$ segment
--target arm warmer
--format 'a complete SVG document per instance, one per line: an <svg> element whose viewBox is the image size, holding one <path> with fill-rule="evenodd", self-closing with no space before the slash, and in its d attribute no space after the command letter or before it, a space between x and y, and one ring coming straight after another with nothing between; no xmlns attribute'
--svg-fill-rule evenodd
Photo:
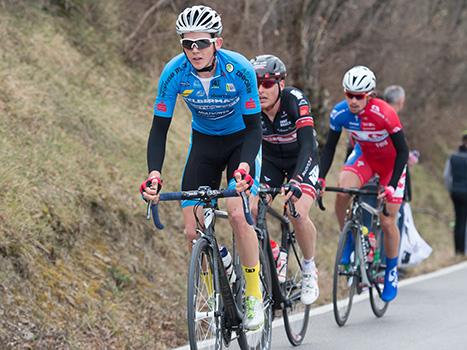
<svg viewBox="0 0 467 350"><path fill-rule="evenodd" d="M401 176L405 166L407 163L409 153L409 149L404 136L403 130L402 130L390 135L392 141L397 153L394 165L391 179L389 185L396 189L398 181Z"/></svg>
<svg viewBox="0 0 467 350"><path fill-rule="evenodd" d="M243 144L241 154L240 162L244 162L249 163L250 169L254 169L255 159L259 151L262 141L261 114L259 113L249 115L243 115L243 119L245 126L245 135Z"/></svg>
<svg viewBox="0 0 467 350"><path fill-rule="evenodd" d="M326 144L323 150L320 161L320 169L319 178L325 178L331 166L334 156L337 144L339 140L341 133L340 131L335 131L330 129L327 138Z"/></svg>
<svg viewBox="0 0 467 350"><path fill-rule="evenodd" d="M297 177L295 176L300 175L302 179L309 173L310 169L314 167L318 162L318 152L317 150L313 127L309 126L305 126L297 130L297 139L299 146L299 151L295 168L292 178Z"/></svg>
<svg viewBox="0 0 467 350"><path fill-rule="evenodd" d="M166 141L167 137L167 133L171 122L171 118L165 118L154 115L153 121L148 140L147 150L147 154L148 172L156 170L161 172L162 167L165 155Z"/></svg>

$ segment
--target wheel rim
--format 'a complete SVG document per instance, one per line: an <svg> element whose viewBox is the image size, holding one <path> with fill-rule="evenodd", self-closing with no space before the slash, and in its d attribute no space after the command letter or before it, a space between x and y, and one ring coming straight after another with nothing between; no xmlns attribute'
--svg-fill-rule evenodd
<svg viewBox="0 0 467 350"><path fill-rule="evenodd" d="M350 254L349 263L343 265L341 260L346 242L346 241L350 239L350 234L343 234L342 232L339 242L334 269L333 284L333 299L334 313L336 321L340 326L344 325L348 318L350 313L353 297L355 293L357 282L358 267L355 262L355 251ZM349 232L348 226L346 226L343 232Z"/></svg>
<svg viewBox="0 0 467 350"><path fill-rule="evenodd" d="M309 319L309 315L310 307L303 304L300 299L301 295L302 273L301 268L302 254L296 249L295 245L291 245L289 251L286 280L282 285L282 290L288 304L284 307L283 312L285 327L289 341L294 345L298 345L302 342L306 332Z"/></svg>
<svg viewBox="0 0 467 350"><path fill-rule="evenodd" d="M382 317L386 311L389 304L383 301L380 296L376 287L377 286L382 293L384 285L384 270L377 272L373 278L374 286L370 288L370 302L373 313L378 317Z"/></svg>
<svg viewBox="0 0 467 350"><path fill-rule="evenodd" d="M196 260L192 262L193 267L190 271L189 293L188 297L192 296L192 300L189 300L188 316L190 339L191 347L206 349L220 349L222 344L221 341L220 319L221 297L216 291L213 272L212 259L207 245L200 250L197 256Z"/></svg>

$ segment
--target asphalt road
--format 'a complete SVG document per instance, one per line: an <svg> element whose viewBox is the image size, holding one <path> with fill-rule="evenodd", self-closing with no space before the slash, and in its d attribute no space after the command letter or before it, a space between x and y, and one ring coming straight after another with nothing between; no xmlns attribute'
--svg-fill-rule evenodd
<svg viewBox="0 0 467 350"><path fill-rule="evenodd" d="M402 281L399 285L399 293L397 299L391 303L385 315L379 319L373 316L367 294L363 294L355 298L350 317L344 327L338 327L334 320L331 304L312 309L312 315L307 334L302 345L295 349L332 350L398 349L405 350L445 350L467 349L467 261L429 274L416 277ZM281 320L274 321L272 349L293 349L287 339ZM230 349L238 349L237 344L231 344ZM185 350L190 348L186 346L178 349Z"/></svg>
<svg viewBox="0 0 467 350"><path fill-rule="evenodd" d="M398 297L395 301L391 303L385 315L379 319L373 316L367 295L363 295L359 302L354 304L349 319L344 327L338 327L334 320L331 306L326 306L313 310L314 315L311 320L306 338L300 348L321 350L352 349L366 350L366 349L441 350L467 349L467 262L440 271L401 282ZM291 349L284 331L280 325L273 330L273 349Z"/></svg>

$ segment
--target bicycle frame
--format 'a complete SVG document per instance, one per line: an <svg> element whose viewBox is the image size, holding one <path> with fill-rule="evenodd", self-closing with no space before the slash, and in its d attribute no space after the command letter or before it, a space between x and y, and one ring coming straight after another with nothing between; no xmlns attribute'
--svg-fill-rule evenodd
<svg viewBox="0 0 467 350"><path fill-rule="evenodd" d="M367 255L366 246L364 243L365 238L362 229L361 221L362 219L362 211L361 200L359 196L354 196L351 208L351 213L350 217L351 219L352 225L356 230L356 237L355 251L359 262L360 274L362 279L362 283L367 286L371 285L370 281L367 275Z"/></svg>
<svg viewBox="0 0 467 350"><path fill-rule="evenodd" d="M265 197L260 194L260 199L258 207L256 230L258 238L262 245L263 252L267 252L268 261L271 273L272 288L273 306L274 309L280 309L284 306L290 306L290 301L283 295L278 278L276 266L271 246L269 242L269 233L267 228L266 215L268 213L273 217L280 222L281 228L281 247L285 248L288 253L289 247L289 239L293 239L294 233L291 229L290 224L291 226L290 220L285 216L280 214L268 205Z"/></svg>
<svg viewBox="0 0 467 350"><path fill-rule="evenodd" d="M203 204L203 220L196 220L196 231L200 237L193 243L195 244L200 240L205 240L212 251L213 259L215 265L213 269L213 275L214 281L218 281L220 289L220 294L214 295L218 306L222 298L223 307L221 314L212 312L204 313L199 317L217 317L221 316L224 342L228 344L232 341L231 332L235 331L238 337L242 330L243 314L238 305L228 279L219 250L214 228L217 217L227 218L227 213L216 209L212 199L231 197L237 197L236 190L212 190L208 187L201 187L197 190L191 191L161 193L159 201L191 199L196 199ZM157 204L150 203L150 210L147 211L151 213L155 227L161 229L165 226L160 222ZM248 202L242 192L243 206L246 222L252 221L249 210ZM236 260L234 266L238 265L239 260ZM234 249L235 247L235 238L233 237ZM239 259L236 253L234 258Z"/></svg>
<svg viewBox="0 0 467 350"><path fill-rule="evenodd" d="M350 221L352 226L356 232L355 249L356 257L359 263L360 273L363 285L370 286L375 285L376 288L379 294L381 293L378 286L368 277L368 264L367 257L368 253L362 228L363 224L362 223L363 210L364 210L370 213L372 217L372 222L371 226L378 228L380 227L380 220L379 216L382 212L386 215L386 213L384 205L378 208L373 207L367 203L363 202L361 195L377 195L371 191L365 193L365 190L351 189L344 189L333 187L328 187L327 191L348 193L353 194L352 203L347 214L346 222Z"/></svg>

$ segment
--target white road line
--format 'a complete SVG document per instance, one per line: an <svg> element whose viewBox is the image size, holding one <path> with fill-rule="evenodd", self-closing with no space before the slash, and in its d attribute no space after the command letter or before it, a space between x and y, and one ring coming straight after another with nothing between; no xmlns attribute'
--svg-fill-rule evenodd
<svg viewBox="0 0 467 350"><path fill-rule="evenodd" d="M435 278L452 273L453 272L467 268L467 261L465 261L460 263L429 273L409 278L401 281L398 285L399 289L400 288L420 282ZM329 304L323 305L312 309L310 312L310 316L315 316L330 312L333 310L333 304L331 303ZM364 293L353 297L353 304L368 299L368 293ZM272 325L272 328L276 328L284 325L284 323L282 318L275 320ZM190 346L186 345L181 347L175 348L172 350L190 350ZM297 317L291 319L291 321L295 321L295 318L298 319L299 315Z"/></svg>

